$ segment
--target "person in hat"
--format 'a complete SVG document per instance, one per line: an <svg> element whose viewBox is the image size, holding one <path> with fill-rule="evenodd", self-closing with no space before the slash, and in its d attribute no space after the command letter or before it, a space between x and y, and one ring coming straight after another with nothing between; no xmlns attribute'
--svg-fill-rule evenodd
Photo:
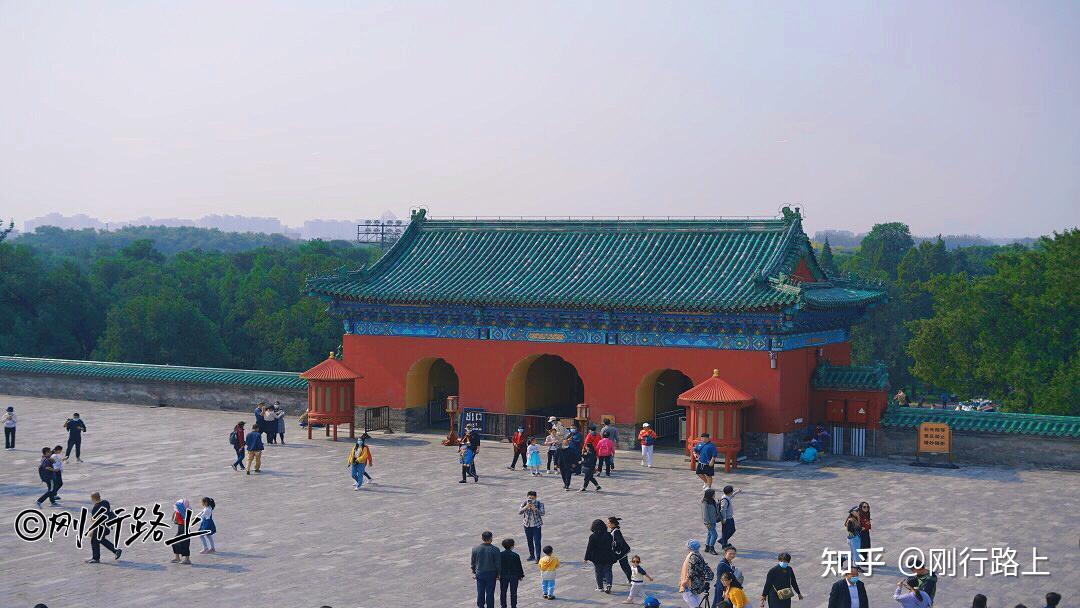
<svg viewBox="0 0 1080 608"><path fill-rule="evenodd" d="M527 441L524 427L518 427L516 431L512 436L511 440L513 448L513 457L512 464L506 468L515 471L517 462L520 456L523 466L523 470L527 469L526 462Z"/></svg>
<svg viewBox="0 0 1080 608"><path fill-rule="evenodd" d="M5 412L0 419L3 423L5 438L5 449L11 450L15 449L15 444L16 424L17 420L16 415L12 406L8 406Z"/></svg>
<svg viewBox="0 0 1080 608"><path fill-rule="evenodd" d="M650 468L653 466L653 451L656 441L657 436L654 430L650 427L649 423L643 423L641 431L638 434L638 438L641 448L641 465Z"/></svg>
<svg viewBox="0 0 1080 608"><path fill-rule="evenodd" d="M678 590L688 608L696 608L701 605L709 588L709 583L713 577L712 571L700 553L701 546L699 541L692 539L686 543L688 551L681 568L679 585Z"/></svg>
<svg viewBox="0 0 1080 608"><path fill-rule="evenodd" d="M557 432L557 436L560 440L566 437L567 429L559 421L556 416L550 416L548 419L549 428L553 429Z"/></svg>
<svg viewBox="0 0 1080 608"><path fill-rule="evenodd" d="M553 473L552 466L554 462L556 472L558 469L558 452L561 446L562 438L559 434L558 430L552 427L545 438L544 443L547 448L547 465L546 469L549 474Z"/></svg>

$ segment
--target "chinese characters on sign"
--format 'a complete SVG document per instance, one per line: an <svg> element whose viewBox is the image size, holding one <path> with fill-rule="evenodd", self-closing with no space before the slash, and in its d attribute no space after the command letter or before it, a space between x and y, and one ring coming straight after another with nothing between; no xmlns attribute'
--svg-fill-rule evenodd
<svg viewBox="0 0 1080 608"><path fill-rule="evenodd" d="M105 512L92 519L88 510L85 506L76 514L69 512L53 512L48 515L38 509L25 509L16 516L14 526L17 537L26 542L36 542L46 537L49 543L59 534L65 537L74 535L77 548L82 548L84 538L92 534L111 536L114 546L129 546L137 541L144 543L162 543L168 546L198 536L209 534L210 530L198 530L199 517L187 512L182 532L166 539L167 532L171 529L160 504L155 504L151 507L134 506L130 512L123 508L116 508L111 518ZM193 525L196 529L191 531Z"/></svg>
<svg viewBox="0 0 1080 608"><path fill-rule="evenodd" d="M951 453L951 431L947 423L924 422L919 425L918 432L918 453L928 453L947 454Z"/></svg>
<svg viewBox="0 0 1080 608"><path fill-rule="evenodd" d="M1029 576L1050 576L1050 571L1040 569L1040 562L1048 561L1047 557L1038 555L1037 548L1031 548L1030 568L1021 569L1022 565L1017 559L1018 550L1008 547L930 549L926 551L916 547L908 547L901 552L897 561L897 568L903 576L913 576L916 565L924 563L931 572L943 577L965 577L1002 576L1006 577ZM850 550L834 550L826 548L821 555L821 563L825 568L821 576L840 576L846 573L851 554ZM884 548L859 549L855 564L864 568L867 575L872 574L874 567L885 567L886 563L883 558Z"/></svg>

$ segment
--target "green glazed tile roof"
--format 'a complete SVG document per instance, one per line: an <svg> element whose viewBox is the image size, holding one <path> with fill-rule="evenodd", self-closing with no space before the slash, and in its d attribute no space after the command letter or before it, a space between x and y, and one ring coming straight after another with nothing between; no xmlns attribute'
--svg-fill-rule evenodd
<svg viewBox="0 0 1080 608"><path fill-rule="evenodd" d="M289 372L175 366L33 358L0 356L0 373L8 372L30 374L71 376L91 378L137 380L242 386L257 388L306 390L308 382L300 378L298 374Z"/></svg>
<svg viewBox="0 0 1080 608"><path fill-rule="evenodd" d="M961 431L1032 435L1080 439L1080 417L1068 416L1056 416L999 412L972 412L918 408L902 408L897 407L888 409L880 422L885 426L903 428L914 428L923 422L946 422L954 431Z"/></svg>
<svg viewBox="0 0 1080 608"><path fill-rule="evenodd" d="M796 212L787 211L784 218L759 220L446 220L414 219L397 244L369 269L308 279L309 295L380 304L538 307L671 312L714 312L780 309L794 305L827 308L864 305L884 297L880 291L839 288L825 281ZM801 284L790 277L802 257L820 283Z"/></svg>
<svg viewBox="0 0 1080 608"><path fill-rule="evenodd" d="M888 375L883 365L859 366L840 366L822 362L816 369L811 382L812 387L816 389L863 390L886 390L888 383Z"/></svg>

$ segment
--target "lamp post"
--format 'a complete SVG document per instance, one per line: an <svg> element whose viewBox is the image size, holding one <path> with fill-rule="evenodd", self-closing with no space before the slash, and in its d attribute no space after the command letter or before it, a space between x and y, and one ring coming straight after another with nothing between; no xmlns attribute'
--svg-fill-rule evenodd
<svg viewBox="0 0 1080 608"><path fill-rule="evenodd" d="M459 446L460 442L455 430L455 423L459 409L459 396L448 396L445 411L449 414L450 430L445 440L441 441L443 446Z"/></svg>
<svg viewBox="0 0 1080 608"><path fill-rule="evenodd" d="M576 406L577 410L576 421L580 427L580 431L583 435L586 433L589 416L589 406L585 403L581 403Z"/></svg>

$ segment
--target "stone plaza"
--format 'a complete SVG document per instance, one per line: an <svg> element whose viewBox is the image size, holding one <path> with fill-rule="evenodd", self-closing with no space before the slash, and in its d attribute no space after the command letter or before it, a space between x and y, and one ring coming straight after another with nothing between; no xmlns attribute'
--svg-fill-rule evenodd
<svg viewBox="0 0 1080 608"><path fill-rule="evenodd" d="M476 605L468 555L484 529L516 540L527 573L520 589L520 606L615 606L628 591L617 565L612 596L594 591L592 570L581 563L592 519L620 516L629 545L655 580L647 589L667 606L682 606L675 589L687 539L705 537L700 517L700 484L677 452L658 454L655 469L642 469L633 452L619 451L614 477L600 479L604 491L583 493L563 491L558 475L537 477L506 469L512 455L508 445L485 441L478 458L479 483L460 484L456 450L439 445L438 435L373 433L374 483L354 492L346 464L350 441L329 442L320 432L310 441L291 414L284 445L267 445L260 476L233 472L227 436L238 419L252 424L252 414L5 396L0 405L13 405L18 413L17 450L4 452L0 476L0 608L29 608L40 601L52 608L228 606L369 608ZM864 499L873 505L873 545L883 547L885 564L865 579L872 607L893 606L892 592L901 575L896 564L904 548L974 550L1015 549L1016 573L1038 569L1049 576L992 574L988 558L981 577L972 575L979 565L969 559L969 576L940 576L936 605L966 608L975 592L987 594L994 608L1016 605L1041 606L1046 591L1059 591L1070 606L1080 592L1078 541L1080 478L1075 472L1009 468L916 469L896 459L832 459L814 467L759 461L744 462L736 472L719 475L715 487L731 484L743 492L735 498L738 558L752 606L756 606L765 575L780 550L790 552L805 600L792 605L809 608L825 607L833 576L823 577L822 550L846 548L842 522L847 509ZM78 410L89 428L83 439L83 464L71 459L65 467L61 506L43 511L89 508L89 493L99 491L115 508L160 503L167 513L177 498L214 497L218 554L201 556L195 539L191 566L169 563L172 551L160 544L133 543L116 562L106 553L101 564L84 564L90 548L76 549L73 537L27 543L14 534L13 519L44 491L36 472L40 448L65 443L64 420ZM554 602L541 599L537 569L529 562L517 506L533 488L547 507L542 539L561 559ZM1033 547L1041 559L1032 567ZM706 556L714 570L718 558Z"/></svg>

